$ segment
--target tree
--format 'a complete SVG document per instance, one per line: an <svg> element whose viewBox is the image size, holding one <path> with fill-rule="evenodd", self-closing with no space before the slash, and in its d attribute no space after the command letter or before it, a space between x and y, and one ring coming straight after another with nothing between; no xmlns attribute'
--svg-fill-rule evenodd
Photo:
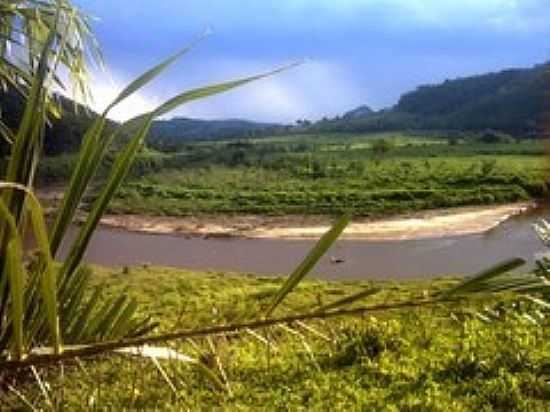
<svg viewBox="0 0 550 412"><path fill-rule="evenodd" d="M89 87L89 69L94 63L102 67L102 59L97 42L90 28L90 18L67 0L44 0L40 1L26 0L19 1L7 0L0 0L0 90L12 90L25 99L28 95L32 80L40 65L40 58L43 45L47 43L48 37L52 34L52 43L55 47L55 57L51 69L56 72L56 76L50 76L47 82L56 85L62 89L71 89L75 97L87 101L91 94ZM46 94L47 109L48 115L55 118L61 115L59 105L51 95L53 88L46 84L43 90ZM0 136L7 140L13 140L13 132L1 119L4 103L0 102ZM64 77L68 78L69 82L62 82Z"/></svg>

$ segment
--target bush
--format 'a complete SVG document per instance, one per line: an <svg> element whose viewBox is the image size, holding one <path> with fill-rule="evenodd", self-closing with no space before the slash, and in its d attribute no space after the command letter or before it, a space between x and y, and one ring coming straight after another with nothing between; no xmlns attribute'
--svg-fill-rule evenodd
<svg viewBox="0 0 550 412"><path fill-rule="evenodd" d="M335 354L332 360L336 367L348 366L361 361L362 358L375 359L382 353L386 351L397 351L400 347L402 343L401 334L401 324L397 321L380 321L373 317L364 322L349 326L339 331L340 335L339 340L337 344L340 348L339 352Z"/></svg>

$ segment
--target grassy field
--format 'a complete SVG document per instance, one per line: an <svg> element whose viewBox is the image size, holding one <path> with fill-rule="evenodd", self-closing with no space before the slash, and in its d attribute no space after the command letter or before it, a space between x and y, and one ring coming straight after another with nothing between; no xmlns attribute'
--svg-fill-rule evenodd
<svg viewBox="0 0 550 412"><path fill-rule="evenodd" d="M548 189L543 140L488 144L474 141L453 143L441 138L386 134L370 135L328 135L284 136L246 141L189 143L178 153L163 154L155 152L143 153L134 168L130 179L119 192L110 210L115 213L139 213L176 216L205 213L251 213L281 215L288 214L336 214L349 213L359 216L378 216L434 208L514 202L543 196Z"/></svg>
<svg viewBox="0 0 550 412"><path fill-rule="evenodd" d="M175 361L160 361L165 378L151 360L118 356L65 366L61 375L58 368L39 370L51 403L67 410L87 409L230 410L358 410L405 411L547 411L550 392L542 369L550 352L548 328L511 317L488 324L470 314L492 302L472 300L458 304L370 313L359 317L338 318L328 321L310 321L304 326L300 324L176 342L171 347L198 360L198 365ZM94 268L94 283L106 282L109 295L116 296L119 291L128 289L139 299L141 310L160 322L159 331L193 328L257 318L264 310L281 284L282 279L210 272L201 273L161 268L134 267L119 269ZM364 289L376 287L381 290L357 305L370 305L419 299L456 283L452 278L425 282L350 282L304 281L275 314L282 315L328 303ZM48 408L48 400L29 376L29 383L17 385L22 396L37 406ZM25 407L14 393L0 399L0 408Z"/></svg>

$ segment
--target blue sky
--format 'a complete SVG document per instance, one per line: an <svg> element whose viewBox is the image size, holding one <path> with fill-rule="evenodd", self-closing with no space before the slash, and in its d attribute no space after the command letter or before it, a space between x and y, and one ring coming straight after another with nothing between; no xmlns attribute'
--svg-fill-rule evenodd
<svg viewBox="0 0 550 412"><path fill-rule="evenodd" d="M527 67L550 59L550 0L178 0L77 0L77 4L97 18L94 27L105 54L109 75L98 74L94 81L97 109L105 105L126 82L208 29L213 33L157 81L118 110L114 117L122 119L148 109L186 88L256 73L307 58L302 66L227 94L185 106L173 115L207 118L245 118L263 121L291 122L299 118L318 119L324 116L334 116L362 104L378 109L396 104L400 94L422 84L513 67Z"/></svg>

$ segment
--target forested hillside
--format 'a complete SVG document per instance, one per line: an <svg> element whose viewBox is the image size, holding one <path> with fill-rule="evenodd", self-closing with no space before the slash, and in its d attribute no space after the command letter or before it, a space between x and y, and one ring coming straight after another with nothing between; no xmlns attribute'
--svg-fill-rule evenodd
<svg viewBox="0 0 550 412"><path fill-rule="evenodd" d="M55 96L62 113L62 117L58 119L51 116L47 125L44 143L44 150L46 155L55 155L65 153L70 153L78 151L82 137L84 133L97 114L84 106L77 104L70 99L60 95ZM23 97L12 89L8 89L4 91L0 90L0 112L2 121L12 130L16 130L21 120L25 103ZM4 140L0 138L0 156L7 153L8 147ZM110 130L114 127L115 122L110 121L107 126L106 130Z"/></svg>
<svg viewBox="0 0 550 412"><path fill-rule="evenodd" d="M500 130L521 137L541 137L543 132L545 96L550 89L550 62L527 69L512 69L494 73L445 81L438 85L426 85L404 94L393 108L376 111L365 105L359 107L333 119L324 119L315 123L304 121L295 126L289 126L233 119L225 120L203 120L178 117L173 119L154 121L148 140L149 146L162 151L177 151L190 140L216 140L257 137L269 135L306 132L324 133L329 132L374 132L404 130L441 130L479 131L489 129ZM80 144L81 137L95 114L65 97L57 95L64 114L62 119L52 119L46 133L45 154L52 155L76 151ZM23 100L12 90L0 91L0 112L3 122L14 130L21 119ZM5 154L7 150L6 142L0 141L0 155Z"/></svg>
<svg viewBox="0 0 550 412"><path fill-rule="evenodd" d="M252 137L285 129L288 127L269 123L258 123L250 121L234 119L224 120L205 120L184 118L180 117L168 120L160 120L153 123L148 139L148 144L156 149L164 151L174 151L179 149L181 145L190 140L215 140ZM80 142L83 135L90 123L97 114L86 108L63 96L57 95L58 103L62 109L63 115L61 119L51 119L46 132L45 145L45 154L50 155L76 152L80 146ZM12 130L16 130L22 115L24 104L23 98L13 90L9 89L0 93L0 115L4 123ZM0 138L0 155L6 154L8 149L7 144ZM116 122L110 121L107 130L115 126Z"/></svg>
<svg viewBox="0 0 550 412"><path fill-rule="evenodd" d="M488 74L445 81L443 84L422 86L414 91L404 94L392 109L376 112L355 110L345 114L341 117L316 123L312 128L321 131L352 131L361 132L405 129L468 130L496 129L522 136L539 134L543 121L545 94L550 88L550 62L527 69L514 69Z"/></svg>
<svg viewBox="0 0 550 412"><path fill-rule="evenodd" d="M283 129L285 127L276 124L268 123L260 123L244 120L237 119L219 120L204 120L179 117L174 119L156 121L152 127L149 136L149 144L158 149L166 151L177 150L181 144L189 140L219 140L224 139L253 137Z"/></svg>

